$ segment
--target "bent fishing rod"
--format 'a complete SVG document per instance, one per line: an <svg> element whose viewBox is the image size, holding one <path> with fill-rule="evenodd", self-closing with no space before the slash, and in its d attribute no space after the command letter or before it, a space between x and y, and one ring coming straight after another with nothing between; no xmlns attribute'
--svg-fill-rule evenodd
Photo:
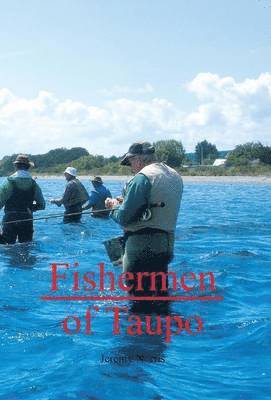
<svg viewBox="0 0 271 400"><path fill-rule="evenodd" d="M108 212L108 213L115 210L118 210L118 206L114 208L107 208L98 210L86 211L64 214L66 213L56 214L50 214L46 216L41 217L33 218L22 219L4 222L2 222L3 226L5 224L11 224L23 222L28 222L42 220L46 220L56 218L67 217L79 215L89 215L104 212ZM155 208L160 207L162 208L166 206L164 202L160 202L158 203L151 203L147 209Z"/></svg>

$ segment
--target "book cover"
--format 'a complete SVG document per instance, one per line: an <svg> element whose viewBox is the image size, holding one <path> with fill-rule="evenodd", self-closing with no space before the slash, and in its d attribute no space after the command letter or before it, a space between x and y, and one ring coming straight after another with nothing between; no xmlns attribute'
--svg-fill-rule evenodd
<svg viewBox="0 0 271 400"><path fill-rule="evenodd" d="M0 400L255 400L270 400L270 231L270 196L271 170L270 115L271 91L270 54L270 1L156 1L92 0L45 2L11 0L1 2L0 73L0 214L2 222L0 241ZM127 241L140 236L132 254L137 260L155 233L159 239L154 258L151 246L142 259L146 271L123 268ZM153 147L157 160L172 168L158 174L157 169L133 170L133 163L151 154ZM172 220L175 208L178 212L174 229L174 258L164 261L164 243L172 244ZM111 210L123 206L129 195L129 222ZM156 199L140 209L139 202L146 193ZM183 177L183 190L178 190L177 174ZM131 165L120 165L125 154ZM147 279L151 294L143 291ZM133 175L141 175L135 187ZM139 235L138 223L145 231ZM105 198L115 199L107 204Z"/></svg>

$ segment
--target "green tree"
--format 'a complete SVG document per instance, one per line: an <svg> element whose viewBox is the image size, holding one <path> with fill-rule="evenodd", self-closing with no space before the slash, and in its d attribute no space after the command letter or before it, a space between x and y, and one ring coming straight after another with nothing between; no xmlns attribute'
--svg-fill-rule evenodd
<svg viewBox="0 0 271 400"><path fill-rule="evenodd" d="M210 160L212 161L218 158L219 153L216 147L217 146L213 144L208 142L209 141L205 140L201 142L198 142L195 148L195 156L196 160L199 164L203 164L204 162L204 160Z"/></svg>
<svg viewBox="0 0 271 400"><path fill-rule="evenodd" d="M271 147L269 146L263 146L260 156L260 161L267 164L271 164Z"/></svg>
<svg viewBox="0 0 271 400"><path fill-rule="evenodd" d="M56 170L60 168L59 166L61 165L61 169L68 164L72 163L73 161L89 155L88 151L85 149L80 147L76 147L71 149L61 148L55 149L48 152L44 154L34 155L29 155L30 159L35 163L35 172L45 172L52 167L56 167ZM13 161L16 159L17 154L13 154L12 156L5 156L0 162L0 175L7 175L11 173L14 169Z"/></svg>
<svg viewBox="0 0 271 400"><path fill-rule="evenodd" d="M171 139L173 140L162 140L155 143L154 144L156 154L158 161L163 161L167 164L172 167L180 167L185 157L185 150L181 142Z"/></svg>
<svg viewBox="0 0 271 400"><path fill-rule="evenodd" d="M248 165L250 161L258 159L261 163L271 164L271 147L265 146L259 142L253 143L255 142L251 142L236 146L234 150L230 152L227 158L227 164L231 166L235 166Z"/></svg>
<svg viewBox="0 0 271 400"><path fill-rule="evenodd" d="M119 158L113 155L113 157L112 155L109 159L109 162L115 163L119 161Z"/></svg>

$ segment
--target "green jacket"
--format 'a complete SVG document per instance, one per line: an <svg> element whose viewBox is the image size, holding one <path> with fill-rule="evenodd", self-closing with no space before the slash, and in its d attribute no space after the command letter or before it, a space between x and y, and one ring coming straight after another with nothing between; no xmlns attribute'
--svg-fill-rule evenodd
<svg viewBox="0 0 271 400"><path fill-rule="evenodd" d="M149 202L150 195L151 189L151 184L148 178L144 175L139 173L129 182L127 186L123 204L113 211L112 210L111 216L113 220L119 224L124 227L132 222L137 220L142 214L142 213L146 208Z"/></svg>
<svg viewBox="0 0 271 400"><path fill-rule="evenodd" d="M16 185L19 189L28 190L32 185L32 178L29 172L24 170L19 170L9 177L7 179L0 187L0 209L4 207L6 203L11 196L13 192L13 186L11 182L13 179L16 183ZM41 190L38 184L36 182L34 196L34 200L36 203L35 207L35 211L45 209L45 201Z"/></svg>

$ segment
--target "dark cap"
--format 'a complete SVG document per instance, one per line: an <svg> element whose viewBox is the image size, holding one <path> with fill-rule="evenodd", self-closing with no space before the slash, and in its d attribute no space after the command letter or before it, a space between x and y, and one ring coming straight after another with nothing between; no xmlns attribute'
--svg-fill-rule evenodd
<svg viewBox="0 0 271 400"><path fill-rule="evenodd" d="M155 149L153 145L152 145L148 142L140 142L142 143L136 142L138 143L133 143L130 147L128 151L124 156L120 163L122 165L130 165L129 158L130 158L137 155L142 155L153 154L155 151Z"/></svg>
<svg viewBox="0 0 271 400"><path fill-rule="evenodd" d="M102 178L100 176L96 176L92 179L91 180L92 183L96 183L103 184Z"/></svg>
<svg viewBox="0 0 271 400"><path fill-rule="evenodd" d="M28 156L27 155L19 154L16 158L16 160L12 163L15 164L21 164L31 167L29 166L34 167L34 163L31 161L30 161Z"/></svg>

